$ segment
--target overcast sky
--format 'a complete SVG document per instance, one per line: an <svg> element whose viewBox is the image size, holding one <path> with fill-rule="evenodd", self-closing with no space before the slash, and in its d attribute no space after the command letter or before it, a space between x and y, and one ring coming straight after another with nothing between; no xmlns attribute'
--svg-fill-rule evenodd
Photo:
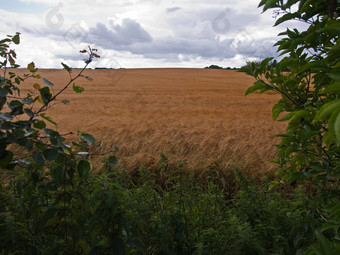
<svg viewBox="0 0 340 255"><path fill-rule="evenodd" d="M279 27L273 27L275 20L271 11L261 14L262 10L257 8L259 0L211 0L207 1L193 0L69 0L55 1L51 0L0 0L0 31L1 39L8 34L21 33L21 44L15 47L19 60L19 64L24 67L33 60L38 68L59 68L61 61L73 67L80 67L84 66L83 57L78 51L90 46L98 49L102 59L92 62L90 67L131 68L156 67L203 67L213 64L217 64L226 67L238 67L245 64L246 60L262 59L269 56L275 56L277 50L272 46L278 39L277 34L287 28L285 24Z"/></svg>

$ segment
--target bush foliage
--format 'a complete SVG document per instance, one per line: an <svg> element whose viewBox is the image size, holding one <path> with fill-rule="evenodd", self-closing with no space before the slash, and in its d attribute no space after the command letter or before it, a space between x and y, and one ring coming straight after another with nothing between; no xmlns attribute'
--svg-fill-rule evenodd
<svg viewBox="0 0 340 255"><path fill-rule="evenodd" d="M283 15L275 22L275 26L287 21L294 20L305 22L309 26L304 32L296 29L288 29L278 35L285 36L275 44L283 58L274 65L268 65L272 58L265 59L259 63L250 63L239 70L252 76L256 79L255 84L246 91L246 95L258 90L262 93L266 91L273 91L281 95L281 99L273 106L272 115L274 120L278 118L282 121L289 121L286 132L279 135L282 139L278 147L277 162L280 167L279 173L290 182L310 182L316 190L317 194L316 198L323 211L322 217L325 222L323 227L314 232L320 244L312 247L310 254L340 254L340 240L339 236L340 218L339 186L340 168L340 75L339 55L340 7L339 1L308 1L304 0L280 1L262 0L260 4L264 11L275 9L277 14ZM321 234L322 230L325 235Z"/></svg>

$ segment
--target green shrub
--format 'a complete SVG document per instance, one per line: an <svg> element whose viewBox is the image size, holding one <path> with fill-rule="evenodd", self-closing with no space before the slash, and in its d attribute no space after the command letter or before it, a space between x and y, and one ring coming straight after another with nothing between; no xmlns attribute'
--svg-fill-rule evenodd
<svg viewBox="0 0 340 255"><path fill-rule="evenodd" d="M283 58L274 65L269 64L272 58L268 58L258 63L250 63L239 70L253 76L256 80L253 86L247 89L246 94L259 90L261 94L266 91L273 91L281 95L281 99L275 104L272 110L273 119L280 117L281 121L289 121L286 132L279 135L282 139L278 145L277 162L280 167L279 173L287 180L292 183L300 182L314 185L315 193L322 219L326 221L322 228L318 227L315 235L319 243L311 248L311 254L338 254L340 250L339 230L340 222L338 217L340 204L339 200L340 152L340 73L339 56L340 6L339 1L325 1L321 0L313 1L300 0L288 1L280 1L262 0L259 6L263 6L263 12L273 8L278 15L284 14L276 21L275 25L291 20L298 20L308 25L307 30L288 29L278 35L285 37L275 44ZM327 238L319 231L324 231Z"/></svg>
<svg viewBox="0 0 340 255"><path fill-rule="evenodd" d="M207 69L222 69L224 68L217 65L211 65L204 68Z"/></svg>

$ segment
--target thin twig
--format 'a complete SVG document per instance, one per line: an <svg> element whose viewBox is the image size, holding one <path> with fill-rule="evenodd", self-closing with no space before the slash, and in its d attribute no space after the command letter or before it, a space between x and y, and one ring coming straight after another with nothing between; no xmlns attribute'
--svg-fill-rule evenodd
<svg viewBox="0 0 340 255"><path fill-rule="evenodd" d="M47 105L56 99L60 94L68 88L70 84L71 84L77 79L82 76L82 73L86 70L87 66L91 63L93 58L92 53L92 49L89 47L90 52L88 52L89 56L89 57L85 62L86 64L78 74L73 78L72 79L70 74L70 76L71 80L56 94L46 103L37 111L33 114L35 115L39 115L39 113L40 113L47 110L49 108L51 108ZM34 117L35 116L32 116L29 121L32 121Z"/></svg>

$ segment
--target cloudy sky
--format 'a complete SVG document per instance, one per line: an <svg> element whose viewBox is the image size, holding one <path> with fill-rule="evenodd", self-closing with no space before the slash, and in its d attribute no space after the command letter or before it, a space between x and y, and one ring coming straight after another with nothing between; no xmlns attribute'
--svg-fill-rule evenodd
<svg viewBox="0 0 340 255"><path fill-rule="evenodd" d="M277 34L286 29L286 24L273 28L275 20L271 11L261 14L262 10L257 8L259 0L204 0L116 0L112 1L104 0L0 0L0 39L4 38L8 34L21 33L21 44L15 47L19 60L20 65L25 66L33 60L38 68L59 68L62 61L73 67L80 67L84 66L83 57L78 51L90 46L98 49L101 58L93 63L89 67L132 68L155 67L204 67L212 64L216 64L226 67L237 67L243 65L247 60L262 59L276 54L276 49L271 46L278 40Z"/></svg>

